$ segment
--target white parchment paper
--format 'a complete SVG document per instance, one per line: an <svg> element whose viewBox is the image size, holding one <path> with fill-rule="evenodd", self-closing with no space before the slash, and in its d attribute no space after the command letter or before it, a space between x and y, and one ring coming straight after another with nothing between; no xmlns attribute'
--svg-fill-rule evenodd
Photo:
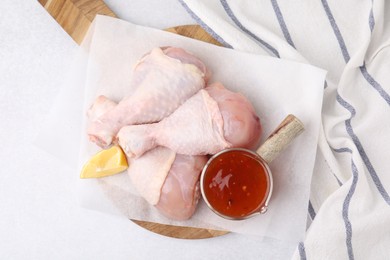
<svg viewBox="0 0 390 260"><path fill-rule="evenodd" d="M201 59L211 71L213 75L210 82L219 81L231 90L243 93L252 103L261 119L264 130L262 142L284 118L291 113L297 116L305 125L305 132L296 139L270 166L273 173L274 189L268 213L243 221L233 221L222 219L210 211L202 200L195 214L189 221L172 221L160 215L157 210L137 195L132 186L126 173L99 179L79 180L79 193L81 206L109 213L125 214L128 218L182 226L222 229L241 233L275 238L283 241L298 242L304 238L306 223L311 177L316 153L324 84L325 71L312 66L233 50L212 45L159 30L138 26L121 20L103 16L97 16L82 46L73 71L66 82L70 85L65 88L40 136L42 147L73 164L78 153L74 146L80 146L78 170L74 173L77 177L82 166L99 149L88 141L85 131L86 118L85 113L90 104L99 94L103 94L116 101L133 92L129 87L132 67L140 57L156 46L174 46L184 48Z"/></svg>

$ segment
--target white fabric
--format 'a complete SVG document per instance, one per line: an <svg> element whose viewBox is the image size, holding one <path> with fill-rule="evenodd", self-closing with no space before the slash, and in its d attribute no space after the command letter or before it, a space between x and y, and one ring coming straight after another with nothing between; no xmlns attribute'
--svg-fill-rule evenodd
<svg viewBox="0 0 390 260"><path fill-rule="evenodd" d="M322 127L318 144L316 165L313 175L309 213L313 221L307 231L306 239L297 246L293 259L390 259L390 156L388 150L390 146L390 19L390 3L383 0L346 1L328 0L315 1L241 0L211 0L207 1L183 0L182 4L198 23L217 39L228 47L247 52L251 52L309 63L327 70L328 74L323 98ZM306 93L301 93L304 100Z"/></svg>

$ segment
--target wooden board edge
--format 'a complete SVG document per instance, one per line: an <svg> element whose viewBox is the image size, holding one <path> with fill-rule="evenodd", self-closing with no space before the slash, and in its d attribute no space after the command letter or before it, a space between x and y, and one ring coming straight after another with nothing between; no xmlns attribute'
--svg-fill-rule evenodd
<svg viewBox="0 0 390 260"><path fill-rule="evenodd" d="M81 43L91 24L93 20L98 14L116 17L113 11L101 0L39 0L39 2L46 10L60 25L73 39L77 44L81 44Z"/></svg>
<svg viewBox="0 0 390 260"><path fill-rule="evenodd" d="M200 228L181 226L176 226L157 223L144 221L134 220L130 220L143 228L158 234L169 237L183 239L203 239L216 237L224 235L231 232L221 230L217 230Z"/></svg>

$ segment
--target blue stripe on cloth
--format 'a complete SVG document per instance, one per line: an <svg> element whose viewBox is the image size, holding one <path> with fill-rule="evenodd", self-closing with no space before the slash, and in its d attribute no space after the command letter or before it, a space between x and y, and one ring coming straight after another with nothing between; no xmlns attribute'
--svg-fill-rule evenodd
<svg viewBox="0 0 390 260"><path fill-rule="evenodd" d="M343 204L342 213L343 218L346 230L346 243L348 254L350 260L353 260L354 258L352 243L352 225L349 219L349 208L351 200L352 197L355 191L358 179L358 171L356 166L353 160L351 158L351 163L352 173L353 177L351 185ZM341 153L342 152L347 152L351 154L352 154L352 150L348 148L342 148L338 149L334 149L334 151Z"/></svg>
<svg viewBox="0 0 390 260"><path fill-rule="evenodd" d="M325 90L328 86L328 84L326 80L325 79L324 88Z"/></svg>
<svg viewBox="0 0 390 260"><path fill-rule="evenodd" d="M331 147L334 151L339 153L344 152L352 152L351 149L347 148L334 149ZM334 172L332 172L337 181L340 187L341 186L343 185L343 184L339 179Z"/></svg>
<svg viewBox="0 0 390 260"><path fill-rule="evenodd" d="M271 0L272 5L278 21L284 36L286 40L292 47L296 48L293 42L290 34L287 27L277 1L278 0Z"/></svg>
<svg viewBox="0 0 390 260"><path fill-rule="evenodd" d="M358 179L358 171L352 159L352 166L353 178L351 186L343 204L343 208L342 213L346 229L346 244L348 252L349 259L352 260L354 259L354 257L352 245L352 227L351 223L349 219L349 208L351 199L355 191Z"/></svg>
<svg viewBox="0 0 390 260"><path fill-rule="evenodd" d="M261 39L245 27L244 27L238 19L234 14L227 2L226 0L220 0L221 3L225 11L232 20L241 30L249 35L264 46L276 56L279 58L280 58L278 51L269 44L263 40Z"/></svg>
<svg viewBox="0 0 390 260"><path fill-rule="evenodd" d="M374 0L371 0L372 3L370 12L369 17L369 25L371 32L372 32L375 26L375 21L373 13L373 8Z"/></svg>
<svg viewBox="0 0 390 260"><path fill-rule="evenodd" d="M192 17L201 27L215 39L219 42L226 47L231 48L233 47L228 43L220 36L214 31L193 12L183 0L179 0L179 1L184 8Z"/></svg>
<svg viewBox="0 0 390 260"><path fill-rule="evenodd" d="M346 63L350 60L350 56L346 47L344 40L338 27L332 13L326 0L321 0L322 3L327 16L330 23L332 27L339 44L341 49L342 54Z"/></svg>
<svg viewBox="0 0 390 260"><path fill-rule="evenodd" d="M335 174L334 173L334 178L335 176L337 183L338 181L339 186L342 186L343 184Z"/></svg>
<svg viewBox="0 0 390 260"><path fill-rule="evenodd" d="M298 246L299 253L300 257L301 260L305 260L307 259L306 257L306 253L305 249L304 244L303 242L300 242Z"/></svg>
<svg viewBox="0 0 390 260"><path fill-rule="evenodd" d="M378 92L386 102L390 105L390 96L376 80L368 73L365 62L364 63L361 67L359 67L361 72L363 76L367 81L374 89L378 91ZM375 21L373 13L373 10L374 0L371 0L372 3L369 15L369 27L371 32L372 32L375 26Z"/></svg>
<svg viewBox="0 0 390 260"><path fill-rule="evenodd" d="M308 211L311 219L314 220L314 219L316 215L315 211L310 200L309 199Z"/></svg>
<svg viewBox="0 0 390 260"><path fill-rule="evenodd" d="M339 148L337 149L333 149L335 152L340 153L346 152L351 153L352 153L352 150L349 148Z"/></svg>
<svg viewBox="0 0 390 260"><path fill-rule="evenodd" d="M354 108L348 103L338 94L337 96L337 100L339 104L345 108L351 113L351 117L349 119L345 120L345 124L347 132L356 146L359 153L362 158L377 189L387 204L390 205L390 198L387 192L381 182L377 174L366 153L359 139L355 133L354 132L351 124L351 120L356 114L356 112Z"/></svg>
<svg viewBox="0 0 390 260"><path fill-rule="evenodd" d="M380 95L387 103L390 107L390 96L383 88L368 72L366 67L365 62L364 62L363 66L359 67L360 70L363 76L366 80Z"/></svg>

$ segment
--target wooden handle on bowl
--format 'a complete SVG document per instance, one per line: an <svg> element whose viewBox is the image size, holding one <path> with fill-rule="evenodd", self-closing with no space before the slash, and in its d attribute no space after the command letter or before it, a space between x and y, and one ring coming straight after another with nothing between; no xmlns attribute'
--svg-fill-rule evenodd
<svg viewBox="0 0 390 260"><path fill-rule="evenodd" d="M280 153L284 149L290 144L292 140L304 131L304 126L302 122L297 118L291 114L287 116L273 132L262 145L258 148L257 153L268 163L272 162Z"/></svg>

